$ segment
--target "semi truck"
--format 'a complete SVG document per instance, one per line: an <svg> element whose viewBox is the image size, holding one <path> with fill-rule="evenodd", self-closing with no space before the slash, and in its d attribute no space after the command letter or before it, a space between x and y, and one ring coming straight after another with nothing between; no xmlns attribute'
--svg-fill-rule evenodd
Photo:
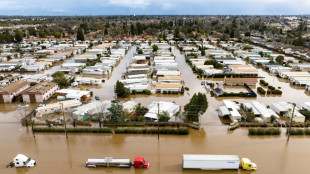
<svg viewBox="0 0 310 174"><path fill-rule="evenodd" d="M256 170L257 168L256 164L251 162L248 158L242 158L241 163L239 157L236 155L213 155L193 154L183 154L183 169L191 169L212 170L221 170L228 169L237 170L240 168L246 170Z"/></svg>
<svg viewBox="0 0 310 174"><path fill-rule="evenodd" d="M36 165L36 161L31 159L32 158L29 158L26 156L22 154L18 154L13 160L14 162L14 166L17 167L34 167Z"/></svg>
<svg viewBox="0 0 310 174"><path fill-rule="evenodd" d="M86 167L93 167L93 168L98 166L111 167L128 168L133 166L135 168L148 168L149 166L149 162L144 160L144 158L139 156L136 156L133 163L129 160L131 159L114 159L111 157L107 157L103 159L88 159L88 161L86 163Z"/></svg>

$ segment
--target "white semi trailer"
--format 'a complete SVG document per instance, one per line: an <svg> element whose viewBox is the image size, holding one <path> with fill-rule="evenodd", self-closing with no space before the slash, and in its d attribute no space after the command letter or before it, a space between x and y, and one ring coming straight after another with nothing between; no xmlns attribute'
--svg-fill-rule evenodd
<svg viewBox="0 0 310 174"><path fill-rule="evenodd" d="M240 163L239 157L236 155L208 155L190 154L184 154L183 157L183 169L194 169L209 170L213 170L232 169L239 169Z"/></svg>

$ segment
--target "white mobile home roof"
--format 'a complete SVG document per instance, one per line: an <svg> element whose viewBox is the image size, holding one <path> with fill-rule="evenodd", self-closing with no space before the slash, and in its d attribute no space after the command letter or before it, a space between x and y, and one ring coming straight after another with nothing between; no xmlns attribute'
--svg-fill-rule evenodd
<svg viewBox="0 0 310 174"><path fill-rule="evenodd" d="M273 111L274 110L268 109L264 104L260 104L262 103L255 101L253 101L251 102L254 107L260 112L263 117L268 119L269 118L273 115L278 118L280 117Z"/></svg>
<svg viewBox="0 0 310 174"><path fill-rule="evenodd" d="M245 108L248 109L252 108L252 110L255 116L256 115L260 115L260 112L250 103L244 103Z"/></svg>
<svg viewBox="0 0 310 174"><path fill-rule="evenodd" d="M213 160L211 161L218 160L222 160L235 161L239 161L239 159L238 155L204 155L188 154L183 154L183 160L191 160L191 161L195 160L199 161L204 160Z"/></svg>
<svg viewBox="0 0 310 174"><path fill-rule="evenodd" d="M227 107L225 106L220 106L219 109L223 116L230 115L230 113Z"/></svg>

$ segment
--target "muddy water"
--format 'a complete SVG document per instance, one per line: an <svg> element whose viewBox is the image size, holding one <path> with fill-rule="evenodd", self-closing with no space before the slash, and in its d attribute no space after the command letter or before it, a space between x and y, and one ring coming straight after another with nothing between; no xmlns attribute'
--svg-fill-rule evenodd
<svg viewBox="0 0 310 174"><path fill-rule="evenodd" d="M159 142L156 135L113 135L109 134L105 135L83 134L69 134L68 141L63 134L36 134L35 140L32 136L30 129L28 130L20 126L15 110L18 104L0 104L0 173L17 174L32 173L36 174L73 173L138 173L222 173L226 174L237 173L256 173L260 174L279 173L289 174L294 173L308 173L307 165L309 160L310 152L308 147L310 143L310 137L291 137L290 142L286 143L286 137L284 133L280 136L256 137L248 137L246 129L238 129L232 132L227 131L227 126L223 125L216 112L217 107L221 104L222 99L210 97L208 93L209 108L206 113L201 117L202 127L200 131L192 130L188 136L179 136L161 135ZM182 170L182 153L211 154L235 154L241 157L248 157L252 160L257 163L259 169L255 172L235 171L216 171ZM176 50L172 50L176 56L179 68L186 86L191 89L183 95L153 95L149 96L141 95L132 95L129 99L139 102L146 105L155 100L174 101L178 104L185 105L195 92L205 92L205 90L200 84L200 80L193 75L190 68L186 64L183 56ZM150 169L133 169L103 168L89 169L84 167L85 161L89 158L103 158L107 156L112 156L116 158L129 158L133 159L135 155L140 155L150 162ZM276 87L280 86L284 92L281 96L258 96L256 100L266 103L285 101L289 101L299 103L305 101L310 101L309 96L304 93L304 89L293 88L287 82L271 76L260 69L260 76L264 76L265 80ZM121 78L121 73L123 73L127 64L131 61L130 57L135 49L133 47L114 71L110 79L104 83L102 89L93 89L94 95L98 95L103 99L114 99L113 87L116 81ZM17 169L13 168L6 169L5 166L18 153L23 153L36 159L38 164L35 168L27 169ZM233 100L240 101L250 101L254 99L233 98ZM29 107L36 107L32 105Z"/></svg>

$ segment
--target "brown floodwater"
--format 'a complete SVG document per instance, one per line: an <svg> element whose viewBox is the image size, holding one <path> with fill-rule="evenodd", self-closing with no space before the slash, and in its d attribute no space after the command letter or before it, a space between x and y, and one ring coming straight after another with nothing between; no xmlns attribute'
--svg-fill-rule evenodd
<svg viewBox="0 0 310 174"><path fill-rule="evenodd" d="M267 136L253 137L247 135L247 129L241 128L234 131L228 131L228 126L223 124L217 115L216 109L221 105L223 98L213 98L207 92L209 106L206 112L201 117L201 130L190 130L190 134L185 136L161 135L158 141L156 135L123 135L101 134L70 134L67 140L64 134L55 133L38 133L34 139L30 129L21 126L16 111L18 104L0 104L0 173L15 174L37 174L72 173L76 174L83 173L146 173L201 173L232 174L236 173L275 174L308 173L307 165L309 161L310 153L309 147L310 141L310 136L292 136L289 143L286 142L285 129L282 129L282 136ZM182 155L187 153L200 154L236 154L240 157L248 157L258 165L258 171L252 172L238 170L216 171L182 170ZM124 100L132 100L146 105L155 100L172 101L183 106L187 103L192 95L197 92L206 92L200 82L192 72L190 67L186 65L184 58L178 51L173 49L179 68L186 86L191 89L183 95L133 95ZM281 96L259 96L255 99L235 98L225 98L241 102L256 100L269 104L273 102L286 101L299 103L310 100L303 88L293 87L287 82L270 75L263 70L259 70L260 76L264 76L266 81L276 87L280 87L284 91ZM91 169L85 167L85 163L88 158L103 158L109 156L116 158L129 158L133 160L135 155L140 155L150 162L150 167L146 169L97 168ZM125 72L125 68L131 61L131 57L136 47L133 47L114 70L111 77L103 84L101 89L88 87L103 99L114 99L113 87L117 80L121 79L121 74ZM26 169L4 168L18 153L22 153L37 160L37 167ZM29 108L34 108L38 104L31 104ZM213 79L213 81L220 81L220 79Z"/></svg>

